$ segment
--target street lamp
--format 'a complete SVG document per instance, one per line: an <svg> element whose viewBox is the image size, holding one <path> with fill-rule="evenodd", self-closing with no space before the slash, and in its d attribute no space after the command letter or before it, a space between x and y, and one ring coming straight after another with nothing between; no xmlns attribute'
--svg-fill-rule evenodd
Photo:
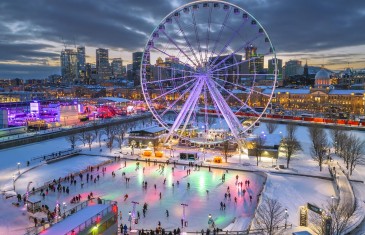
<svg viewBox="0 0 365 235"><path fill-rule="evenodd" d="M55 217L56 222L58 222L59 216L59 209L60 211L59 206L60 206L57 200L56 204L56 208Z"/></svg>
<svg viewBox="0 0 365 235"><path fill-rule="evenodd" d="M186 223L185 211L185 207L189 206L188 205L188 204L181 203L182 207L183 205L183 210L182 225L182 229L184 226L185 221Z"/></svg>
<svg viewBox="0 0 365 235"><path fill-rule="evenodd" d="M132 219L134 223L135 221L136 205L140 203L133 201L132 200L133 206L132 212L133 213L129 212L130 218L130 230L132 230L131 223L132 225Z"/></svg>
<svg viewBox="0 0 365 235"><path fill-rule="evenodd" d="M18 173L20 176L20 164L22 163L18 162L17 165L18 169Z"/></svg>
<svg viewBox="0 0 365 235"><path fill-rule="evenodd" d="M15 192L15 175L13 175L13 189Z"/></svg>
<svg viewBox="0 0 365 235"><path fill-rule="evenodd" d="M172 149L172 141L170 139L169 143L170 153L170 159L172 157L171 153Z"/></svg>
<svg viewBox="0 0 365 235"><path fill-rule="evenodd" d="M334 201L335 197L333 195L331 196L332 202L332 206L334 209Z"/></svg>
<svg viewBox="0 0 365 235"><path fill-rule="evenodd" d="M63 206L64 214L66 212L67 206L66 202L63 202Z"/></svg>
<svg viewBox="0 0 365 235"><path fill-rule="evenodd" d="M128 214L129 214L129 219L128 219L130 223L130 232L132 230L131 225L132 221L131 212L130 210Z"/></svg>
<svg viewBox="0 0 365 235"><path fill-rule="evenodd" d="M214 219L213 221L212 216L210 213L208 216L209 220L208 218L208 225L214 227Z"/></svg>
<svg viewBox="0 0 365 235"><path fill-rule="evenodd" d="M285 230L287 227L287 220L289 216L288 211L289 210L285 209Z"/></svg>

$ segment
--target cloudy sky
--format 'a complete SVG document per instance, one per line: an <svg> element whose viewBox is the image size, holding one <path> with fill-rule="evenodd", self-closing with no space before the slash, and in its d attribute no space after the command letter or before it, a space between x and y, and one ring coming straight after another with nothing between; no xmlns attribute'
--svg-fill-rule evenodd
<svg viewBox="0 0 365 235"><path fill-rule="evenodd" d="M2 0L0 4L0 78L42 78L54 73L60 73L59 62L59 55L65 44L67 48L74 48L74 45L85 45L87 50L87 61L93 63L95 59L95 49L99 47L110 48L110 57L122 57L126 64L131 62L131 53L144 47L149 35L164 16L183 4L190 2L189 0L105 0L101 1L71 0L34 0L30 1L16 0ZM365 68L365 0L360 0L229 0L245 9L257 18L265 28L276 48L279 58L307 60L310 65L319 65L324 64L331 69L338 70L347 67L348 62L352 68Z"/></svg>

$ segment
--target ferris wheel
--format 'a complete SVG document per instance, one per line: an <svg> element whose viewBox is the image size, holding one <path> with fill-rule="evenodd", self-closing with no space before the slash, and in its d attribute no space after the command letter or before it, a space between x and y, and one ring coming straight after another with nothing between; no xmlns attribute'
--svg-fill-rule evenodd
<svg viewBox="0 0 365 235"><path fill-rule="evenodd" d="M233 138L240 144L247 133L264 114L273 96L277 78L277 61L275 51L268 35L260 23L250 14L242 8L227 2L210 0L193 2L182 6L168 14L157 26L149 38L144 50L141 66L141 87L146 102L154 117L160 125L169 131L166 140L172 137L196 139L203 142L218 141L224 141L228 138ZM242 125L242 120L249 118L252 120L248 126ZM219 134L219 130L228 130L225 135Z"/></svg>

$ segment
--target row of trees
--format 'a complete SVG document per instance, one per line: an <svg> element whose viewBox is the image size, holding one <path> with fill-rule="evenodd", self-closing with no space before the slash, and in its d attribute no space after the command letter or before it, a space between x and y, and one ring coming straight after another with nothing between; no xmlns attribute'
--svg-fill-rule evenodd
<svg viewBox="0 0 365 235"><path fill-rule="evenodd" d="M285 152L286 164L288 169L292 158L292 156L302 150L300 142L297 140L296 136L297 126L293 124L288 124L286 127L287 136L283 137L281 144L281 149ZM266 140L264 135L260 135L256 138L255 138L253 142L254 148L253 150L256 157L257 166L258 166ZM278 125L275 123L266 123L266 127L269 133L271 134L277 129Z"/></svg>
<svg viewBox="0 0 365 235"><path fill-rule="evenodd" d="M337 127L331 130L331 137L333 142L333 146L338 156L342 158L346 166L346 168L349 172L352 176L353 171L357 165L361 164L365 164L365 141L360 139L360 138L351 133L351 134L342 130Z"/></svg>
<svg viewBox="0 0 365 235"><path fill-rule="evenodd" d="M358 137L343 130L336 126L330 130L330 139L325 129L317 125L313 125L308 128L308 132L311 142L311 150L312 158L317 161L321 172L322 170L324 161L329 158L330 148L334 146L336 155L342 158L351 176L353 171L358 164L365 164L365 141ZM295 136L297 126L289 123L286 127L287 135L282 139L281 147L285 154L287 169L289 167L292 156L302 150L301 144L300 143ZM254 141L255 149L255 153L257 160L257 166L259 161L265 140L261 135ZM274 132L277 129L278 125L274 123L266 123L266 128L270 134Z"/></svg>
<svg viewBox="0 0 365 235"><path fill-rule="evenodd" d="M311 142L311 152L314 160L318 162L321 172L322 170L322 166L324 161L329 158L330 148L334 147L336 154L341 158L342 158L351 176L353 171L357 165L361 164L365 164L365 141L351 133L345 131L336 126L330 130L330 134L331 138L329 139L325 130L317 125L314 125L309 127L308 131L310 136Z"/></svg>
<svg viewBox="0 0 365 235"><path fill-rule="evenodd" d="M263 201L259 204L255 214L255 217L253 221L255 229L260 230L261 234L276 235L283 234L286 226L286 220L289 216L279 201L275 199L270 198L263 196ZM350 223L350 221L352 214L350 207L344 206L340 206L339 204L329 201L328 200L324 206L323 204L323 210L322 214L312 213L308 214L308 218L309 226L317 235L321 235L325 234L324 225L324 218L329 217L331 218L331 224L330 228L331 234L336 235L340 235L344 233Z"/></svg>
<svg viewBox="0 0 365 235"><path fill-rule="evenodd" d="M88 145L90 151L92 144L97 140L101 148L101 141L103 136L107 146L111 152L113 148L115 141L118 145L118 148L121 149L126 135L128 131L136 127L138 122L132 122L128 123L124 123L120 125L108 125L103 128L98 128L97 124L93 123L93 127L91 131L80 130L82 131L77 134L73 134L66 137L66 139L70 144L72 148L76 146L77 141L82 142L84 146Z"/></svg>

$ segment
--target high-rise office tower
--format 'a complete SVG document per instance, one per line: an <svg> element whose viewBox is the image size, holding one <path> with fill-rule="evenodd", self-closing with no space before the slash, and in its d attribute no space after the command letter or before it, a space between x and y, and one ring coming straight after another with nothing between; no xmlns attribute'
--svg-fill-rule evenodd
<svg viewBox="0 0 365 235"><path fill-rule="evenodd" d="M109 62L108 49L100 48L96 50L96 66L99 77L99 79L109 79L111 75L111 72Z"/></svg>
<svg viewBox="0 0 365 235"><path fill-rule="evenodd" d="M132 54L133 64L133 71L135 71L140 70L140 65L142 60L143 52L135 52Z"/></svg>
<svg viewBox="0 0 365 235"><path fill-rule="evenodd" d="M61 72L63 83L71 84L75 82L77 78L77 66L78 68L77 61L77 54L74 50L70 49L63 49L60 56L61 68Z"/></svg>
<svg viewBox="0 0 365 235"><path fill-rule="evenodd" d="M111 66L112 70L112 74L114 78L121 77L123 73L122 69L123 67L123 63L121 58L114 58L112 61Z"/></svg>
<svg viewBox="0 0 365 235"><path fill-rule="evenodd" d="M136 86L140 85L140 68L143 55L143 52L134 52L132 55L133 62L132 75L135 87ZM147 76L150 76L150 59L148 55L147 62L148 66L146 66L146 72Z"/></svg>
<svg viewBox="0 0 365 235"><path fill-rule="evenodd" d="M274 72L275 67L274 64L275 66L273 59L269 59L268 62L268 74L273 74ZM282 59L278 59L277 57L276 62L277 60L277 65L278 75L282 74Z"/></svg>
<svg viewBox="0 0 365 235"><path fill-rule="evenodd" d="M296 60L290 60L285 63L285 71L283 71L284 76L282 77L285 79L286 79L291 76L296 75L303 74L303 72L302 61Z"/></svg>
<svg viewBox="0 0 365 235"><path fill-rule="evenodd" d="M213 73L214 76L218 77L223 80L226 80L231 83L237 83L237 82L240 77L241 71L241 67L239 63L242 61L242 56L237 54L234 54L228 57L228 55L222 55L218 57L210 57L208 62L213 66L219 66L216 68L222 68L216 72Z"/></svg>
<svg viewBox="0 0 365 235"><path fill-rule="evenodd" d="M81 47L77 47L77 74L78 78L81 81L85 82L86 73L85 62L85 47L83 46L79 46Z"/></svg>
<svg viewBox="0 0 365 235"><path fill-rule="evenodd" d="M245 48L245 60L247 60L247 62L243 64L245 64L245 68L244 69L245 73L254 74L262 73L262 72L264 69L264 56L257 54L257 47L251 45L246 47ZM257 57L253 59L252 60L253 57Z"/></svg>

